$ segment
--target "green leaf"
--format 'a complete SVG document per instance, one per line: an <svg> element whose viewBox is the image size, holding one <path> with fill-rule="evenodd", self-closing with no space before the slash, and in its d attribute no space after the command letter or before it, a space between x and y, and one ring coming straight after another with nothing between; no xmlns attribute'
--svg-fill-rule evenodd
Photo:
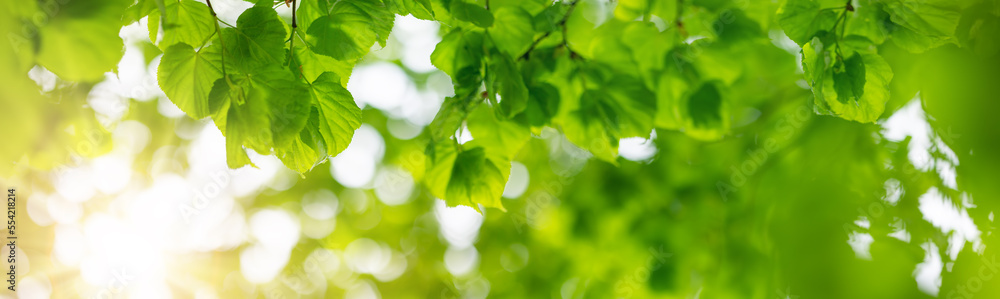
<svg viewBox="0 0 1000 299"><path fill-rule="evenodd" d="M209 94L215 82L222 77L222 58L216 45L209 46L196 51L189 45L184 43L179 43L167 48L161 60L157 72L158 83L165 95L179 108L189 116L195 119L200 119L208 116L210 111L208 102Z"/></svg>
<svg viewBox="0 0 1000 299"><path fill-rule="evenodd" d="M47 19L33 36L37 35L36 62L66 81L98 81L104 78L104 73L115 69L123 54L124 44L119 36L121 18L127 4L122 2L84 1L71 1L59 7L59 13ZM16 35L12 34L3 38L8 40ZM43 12L39 11L38 16L47 16Z"/></svg>
<svg viewBox="0 0 1000 299"><path fill-rule="evenodd" d="M361 125L361 110L356 104L351 94L341 85L339 77L333 73L327 72L320 75L311 85L310 94L314 105L319 109L319 131L325 143L327 151L330 155L336 155L347 148L352 139L354 133Z"/></svg>
<svg viewBox="0 0 1000 299"><path fill-rule="evenodd" d="M210 100L223 116L214 118L217 123L221 121L224 125L219 127L226 138L227 165L231 168L235 169L252 164L244 149L244 145L260 152L269 153L272 140L270 125L270 109L265 100L255 93L249 92L245 79L234 78L232 85L224 78L216 81L210 93Z"/></svg>
<svg viewBox="0 0 1000 299"><path fill-rule="evenodd" d="M559 23L566 14L569 6L559 2L547 7L542 11L533 17L532 22L534 30L540 32L551 32L559 29Z"/></svg>
<svg viewBox="0 0 1000 299"><path fill-rule="evenodd" d="M563 131L569 141L586 150L598 158L617 165L617 150L620 137L617 134L617 124L614 120L619 117L616 110L611 105L611 100L606 93L596 90L587 90L580 98L579 108L562 118L562 125Z"/></svg>
<svg viewBox="0 0 1000 299"><path fill-rule="evenodd" d="M852 35L863 36L871 40L877 45L881 44L888 38L891 30L887 26L897 26L891 22L888 14L884 11L882 2L875 2L878 0L860 0L855 8L856 13L848 14L846 24L845 35Z"/></svg>
<svg viewBox="0 0 1000 299"><path fill-rule="evenodd" d="M161 55L164 52L155 45L148 41L141 41L137 46L140 48L143 54L144 60L145 65L149 65L156 57Z"/></svg>
<svg viewBox="0 0 1000 299"><path fill-rule="evenodd" d="M301 81L296 79L292 73L285 69L273 68L261 72L253 81L254 92L264 92L268 94L268 100L271 110L271 132L276 146L283 146L296 137L305 125L309 114L311 100L307 86Z"/></svg>
<svg viewBox="0 0 1000 299"><path fill-rule="evenodd" d="M164 50L177 43L185 43L194 47L201 47L211 35L215 33L215 19L211 14L209 8L205 4L192 0L183 0L179 1L168 1L165 13L166 17L157 17L163 22L149 22L148 27L162 26L162 38L157 45ZM151 28L150 33L156 29ZM159 14L158 11L153 14Z"/></svg>
<svg viewBox="0 0 1000 299"><path fill-rule="evenodd" d="M489 28L488 32L498 49L514 57L519 57L528 49L533 41L533 37L535 33L532 26L532 18L530 14L523 9L516 7L502 7L495 10L496 16L496 22Z"/></svg>
<svg viewBox="0 0 1000 299"><path fill-rule="evenodd" d="M297 25L300 29L298 30L307 30L315 20L321 17L329 15L331 6L328 0L317 0L315 1L299 1L298 8L296 13L297 21Z"/></svg>
<svg viewBox="0 0 1000 299"><path fill-rule="evenodd" d="M679 78L674 74L662 77L658 92L658 111L655 117L656 126L661 128L679 130L690 137L698 140L711 141L719 140L729 133L730 123L730 116L725 92L730 90L719 86L726 86L722 83L714 80L699 83L692 83Z"/></svg>
<svg viewBox="0 0 1000 299"><path fill-rule="evenodd" d="M801 46L808 42L815 36L822 32L832 30L837 20L839 11L831 8L844 7L845 5L843 1L835 0L787 0L779 9L777 13L779 24L789 38Z"/></svg>
<svg viewBox="0 0 1000 299"><path fill-rule="evenodd" d="M529 94L530 98L525 109L525 115L530 125L534 127L541 127L548 124L551 118L557 115L560 100L558 89L547 83L539 83L529 87Z"/></svg>
<svg viewBox="0 0 1000 299"><path fill-rule="evenodd" d="M134 4L127 8L122 16L122 27L136 22L157 10L158 9L158 5L156 0L139 0Z"/></svg>
<svg viewBox="0 0 1000 299"><path fill-rule="evenodd" d="M675 34L668 32L660 32L651 22L632 22L625 27L622 37L622 41L631 50L632 58L638 66L641 75L645 78L651 79L655 77L654 73L663 68L667 58L667 54L673 47L676 41Z"/></svg>
<svg viewBox="0 0 1000 299"><path fill-rule="evenodd" d="M645 20L651 15L656 15L665 20L672 20L676 18L678 1L639 0L620 0L613 14L622 21L631 21L641 17Z"/></svg>
<svg viewBox="0 0 1000 299"><path fill-rule="evenodd" d="M443 37L441 41L436 46L430 57L433 65L450 76L453 81L478 84L475 79L481 67L483 54L482 46L483 38L482 32L478 31L467 31L460 28L455 28ZM466 76L459 76L463 69ZM473 76L470 80L468 75ZM457 90L455 94L460 94Z"/></svg>
<svg viewBox="0 0 1000 299"><path fill-rule="evenodd" d="M530 138L530 132L528 127L513 120L506 120L498 119L492 108L486 105L479 105L469 116L467 120L468 128L472 135L476 144L483 146L488 152L492 153L496 156L511 160Z"/></svg>
<svg viewBox="0 0 1000 299"><path fill-rule="evenodd" d="M845 119L865 123L875 122L881 115L889 98L889 84L893 76L893 71L884 59L868 47L853 48L849 47L844 47L846 59L842 62L837 62L837 54L823 48L822 44L818 40L808 44L802 49L803 61L803 68L806 74L806 79L812 88L817 106L826 112Z"/></svg>
<svg viewBox="0 0 1000 299"><path fill-rule="evenodd" d="M585 80L596 83L599 88L592 88L584 91L578 99L571 99L564 101L565 107L570 113L562 116L563 128L568 139L582 148L586 149L596 156L611 163L616 163L618 142L620 138L635 137L648 137L653 129L657 107L655 95L646 88L638 79L619 73L604 73L595 71Z"/></svg>
<svg viewBox="0 0 1000 299"><path fill-rule="evenodd" d="M630 24L616 19L611 19L593 30L584 37L576 40L580 46L573 49L579 49L582 56L602 62L609 66L623 71L635 69L635 63L632 58L632 53L629 48L623 41L623 36L625 36L626 26ZM648 63L644 61L641 63Z"/></svg>
<svg viewBox="0 0 1000 299"><path fill-rule="evenodd" d="M237 154L237 149L245 146L263 154L270 154L273 148L285 147L298 136L308 120L311 106L307 88L293 77L290 71L273 65L250 74L235 75L217 80L214 85L209 97L209 106L215 115L215 119L220 128L227 138L227 150L231 155L230 166L234 168L244 165L241 155ZM232 138L234 143L229 143Z"/></svg>
<svg viewBox="0 0 1000 299"><path fill-rule="evenodd" d="M295 138L287 146L278 148L275 149L275 154L282 162L287 167L301 174L303 174L309 171L317 164L317 154L316 150L310 147L299 138Z"/></svg>
<svg viewBox="0 0 1000 299"><path fill-rule="evenodd" d="M706 83L692 93L688 98L686 105L686 111L689 116L692 127L699 128L712 128L719 127L723 122L723 98L716 84Z"/></svg>
<svg viewBox="0 0 1000 299"><path fill-rule="evenodd" d="M457 145L453 140L443 140L439 142L432 141L428 146L426 150L426 163L429 167L424 175L425 183L433 196L443 199L447 199L447 190L450 179L451 180L455 162L458 154Z"/></svg>
<svg viewBox="0 0 1000 299"><path fill-rule="evenodd" d="M435 116L429 127L431 137L433 141L441 141L446 140L453 136L461 126L464 119L468 112L466 110L469 103L469 97L447 97L442 104L441 108Z"/></svg>
<svg viewBox="0 0 1000 299"><path fill-rule="evenodd" d="M611 119L615 122L619 132L618 138L635 137L639 137L648 138L654 127L654 119L657 108L655 95L644 86L643 83L636 79L628 76L616 75L607 83L606 91L611 100L613 100L612 106L620 117L616 119Z"/></svg>
<svg viewBox="0 0 1000 299"><path fill-rule="evenodd" d="M529 13L529 15L535 15L540 13L545 9L551 6L553 1L549 0L493 0L489 1L489 10L495 11L508 8L517 8L522 9Z"/></svg>
<svg viewBox="0 0 1000 299"><path fill-rule="evenodd" d="M919 34L937 38L950 39L954 37L955 30L961 17L959 2L951 0L931 0L913 1L896 0L885 2L885 11L889 13L891 19L894 23L907 28Z"/></svg>
<svg viewBox="0 0 1000 299"><path fill-rule="evenodd" d="M309 171L317 165L325 161L327 156L325 149L322 145L322 138L319 132L320 126L318 109L313 108L305 127L295 139L286 146L275 148L275 155L289 168L303 174Z"/></svg>
<svg viewBox="0 0 1000 299"><path fill-rule="evenodd" d="M860 99L863 95L866 75L865 70L865 65L862 59L861 55L856 54L843 61L843 67L833 70L833 79L836 92L838 96L837 99L842 103L848 103Z"/></svg>
<svg viewBox="0 0 1000 299"><path fill-rule="evenodd" d="M238 18L236 28L227 28L222 30L222 43L225 47L226 64L246 73L271 65L280 65L284 63L287 53L285 49L285 43L288 33L285 28L285 23L280 19L275 11L267 6L254 6L241 14Z"/></svg>
<svg viewBox="0 0 1000 299"><path fill-rule="evenodd" d="M451 0L450 11L453 17L456 19L472 23L481 28L489 28L494 22L494 16L487 10L483 7L472 3L467 2L464 0Z"/></svg>
<svg viewBox="0 0 1000 299"><path fill-rule="evenodd" d="M684 114L680 108L685 95L693 84L685 80L679 69L674 64L665 69L658 79L656 91L657 103L657 112L654 118L656 127L674 130L678 130L684 127Z"/></svg>
<svg viewBox="0 0 1000 299"><path fill-rule="evenodd" d="M434 20L434 11L430 0L384 0L385 3L388 9L394 13L400 15L405 15L410 14L418 19L429 20Z"/></svg>
<svg viewBox="0 0 1000 299"><path fill-rule="evenodd" d="M292 70L299 76L310 82L315 81L319 76L325 72L331 72L340 78L340 84L345 87L355 65L355 61L346 61L338 60L328 56L316 54L304 40L297 34L293 37L295 40L295 55L293 55Z"/></svg>
<svg viewBox="0 0 1000 299"><path fill-rule="evenodd" d="M959 2L943 0L909 1L894 0L879 3L879 7L883 9L891 22L885 31L891 34L891 40L902 48L914 53L921 53L936 47L951 43L957 43L956 30L961 18L961 10ZM881 42L877 39L871 39L877 43Z"/></svg>
<svg viewBox="0 0 1000 299"><path fill-rule="evenodd" d="M503 54L494 54L491 58L488 70L492 73L488 85L489 96L494 102L498 102L497 95L499 94L500 113L506 118L510 118L524 110L528 101L528 90L517 66L511 57Z"/></svg>
<svg viewBox="0 0 1000 299"><path fill-rule="evenodd" d="M353 60L358 59L365 55L376 41L384 48L394 21L392 13L380 2L376 0L344 0L336 3L328 15L319 17L308 26L306 41L316 53L329 56L339 60Z"/></svg>
<svg viewBox="0 0 1000 299"><path fill-rule="evenodd" d="M330 16L324 16L314 21L307 31L307 41L317 53L341 60L351 60L358 59L367 53L375 38L374 32L367 30L359 30L359 26L366 26L366 20L353 14L341 14L336 17Z"/></svg>
<svg viewBox="0 0 1000 299"><path fill-rule="evenodd" d="M495 208L506 211L502 204L501 198L510 170L510 162L501 158L488 155L482 147L476 147L458 151L451 141L429 144L429 162L432 166L425 175L425 181L434 196L444 199L449 206L466 205L480 211L479 205L489 208Z"/></svg>

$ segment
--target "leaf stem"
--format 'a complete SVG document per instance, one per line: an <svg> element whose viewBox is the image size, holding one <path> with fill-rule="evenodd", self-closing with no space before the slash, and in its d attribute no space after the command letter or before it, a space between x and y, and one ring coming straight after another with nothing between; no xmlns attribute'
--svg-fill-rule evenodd
<svg viewBox="0 0 1000 299"><path fill-rule="evenodd" d="M556 25L561 27L563 35L564 43L565 45L566 22L576 6L579 0L575 0L569 4L570 6L563 18ZM531 53L537 46L540 42L551 35L552 31L547 32L537 39L534 40L527 51L520 57L517 59L521 60L525 60L529 58Z"/></svg>
<svg viewBox="0 0 1000 299"><path fill-rule="evenodd" d="M206 3L209 9L212 16L215 20L213 23L217 34L219 35L219 39L220 45L222 49L220 57L221 57L223 77L227 79L227 83L230 83L228 75L226 69L226 64L225 60L226 48L224 42L223 36L219 25L220 20L217 15L212 5L211 0L206 0Z"/></svg>
<svg viewBox="0 0 1000 299"><path fill-rule="evenodd" d="M837 29L840 28L840 33L839 38L836 39L835 48L836 53L838 62L843 60L843 53L839 44L843 41L846 30L847 14L848 11L854 11L853 7L851 4L851 0L847 0L845 6L836 8L837 9L845 9L839 14L838 18L833 27L834 33L835 35Z"/></svg>

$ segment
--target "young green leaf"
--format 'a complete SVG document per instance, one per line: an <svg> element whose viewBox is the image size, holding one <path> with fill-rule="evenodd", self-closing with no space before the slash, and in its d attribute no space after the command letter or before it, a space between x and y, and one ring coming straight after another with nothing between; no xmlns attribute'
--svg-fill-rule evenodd
<svg viewBox="0 0 1000 299"><path fill-rule="evenodd" d="M209 94L216 80L222 77L222 66L220 49L216 44L195 51L191 46L185 43L179 43L167 48L161 60L157 72L158 82L165 95L179 108L189 116L195 119L200 119L209 115Z"/></svg>
<svg viewBox="0 0 1000 299"><path fill-rule="evenodd" d="M460 28L456 28L443 37L442 41L438 43L430 57L432 64L450 76L454 84L455 93L457 98L465 99L479 92L483 79L482 67L483 63L483 43L484 35L482 31L474 30L468 31Z"/></svg>
<svg viewBox="0 0 1000 299"><path fill-rule="evenodd" d="M838 14L844 6L844 1L838 0L787 0L779 9L777 13L778 18L778 22L789 38L801 46L808 42L815 36L821 32L832 30L834 26L837 22Z"/></svg>
<svg viewBox="0 0 1000 299"><path fill-rule="evenodd" d="M947 39L953 38L957 26L961 17L960 9L960 3L952 0L934 0L912 1L894 0L885 2L885 11L889 13L891 20L895 23L922 35Z"/></svg>
<svg viewBox="0 0 1000 299"><path fill-rule="evenodd" d="M530 14L522 8L516 7L502 7L495 10L496 20L488 31L489 34L498 49L513 57L519 57L528 49L532 42L535 33L532 24L532 18Z"/></svg>
<svg viewBox="0 0 1000 299"><path fill-rule="evenodd" d="M319 110L314 107L311 111L310 116L305 126L298 136L287 145L275 148L275 154L283 163L291 169L303 174L309 171L317 165L325 161L327 157L320 132Z"/></svg>
<svg viewBox="0 0 1000 299"><path fill-rule="evenodd" d="M434 11L430 0L384 0L385 3L388 9L394 13L400 15L405 15L410 14L418 19L429 20L434 20Z"/></svg>
<svg viewBox="0 0 1000 299"><path fill-rule="evenodd" d="M237 27L223 29L220 43L225 46L225 59L227 66L231 66L245 73L253 72L257 69L283 64L287 55L285 48L285 43L288 33L283 22L274 10L267 6L255 6L241 13L237 21Z"/></svg>
<svg viewBox="0 0 1000 299"><path fill-rule="evenodd" d="M568 140L588 151L596 157L616 165L619 139L618 124L615 120L619 118L618 111L611 106L612 101L605 92L597 90L588 90L581 95L578 109L564 116L561 121L563 130Z"/></svg>
<svg viewBox="0 0 1000 299"><path fill-rule="evenodd" d="M855 54L843 61L843 67L833 70L833 79L838 101L845 104L858 101L863 95L866 75L864 62L861 55Z"/></svg>
<svg viewBox="0 0 1000 299"><path fill-rule="evenodd" d="M823 49L818 40L803 47L803 68L806 74L806 78L813 90L816 105L832 114L845 119L865 123L875 122L885 109L885 104L889 99L889 83L893 76L893 71L884 59L868 47L863 47L856 49L849 47L844 47L848 59L838 63L835 51Z"/></svg>
<svg viewBox="0 0 1000 299"><path fill-rule="evenodd" d="M298 76L310 82L314 81L322 74L326 72L331 72L340 78L341 85L345 86L350 76L356 61L344 61L335 59L329 56L321 55L315 53L308 44L307 45L298 33L293 38L295 42L294 54L292 58L292 71Z"/></svg>
<svg viewBox="0 0 1000 299"><path fill-rule="evenodd" d="M339 60L354 60L363 57L376 41L384 47L394 20L392 13L388 11L382 3L376 0L344 0L336 3L328 15L321 16L310 23L307 31L306 42L310 44L316 53L329 56Z"/></svg>
<svg viewBox="0 0 1000 299"><path fill-rule="evenodd" d="M164 50L177 43L185 43L195 48L200 47L204 44L211 35L215 33L215 19L211 14L209 8L205 4L192 0L183 0L179 1L168 1L165 7L166 11L161 13L167 17L151 17L151 19L158 19L162 22L147 22L151 32L156 31L155 26L162 26L162 38L157 45ZM152 14L160 14L160 12L155 12Z"/></svg>
<svg viewBox="0 0 1000 299"><path fill-rule="evenodd" d="M23 30L38 30L29 36L37 38L35 59L37 63L59 76L60 79L71 81L98 81L104 78L105 72L114 70L123 55L124 44L118 33L121 28L120 21L127 4L120 1L95 2L87 1L69 1L58 7L58 14L49 15L39 11L37 15L43 17L46 22L37 28L24 26L16 34L12 33L2 38L9 40L22 35Z"/></svg>
<svg viewBox="0 0 1000 299"><path fill-rule="evenodd" d="M470 22L481 28L489 28L494 22L494 17L490 12L483 7L472 3L467 2L464 0L451 0L450 12L455 19Z"/></svg>
<svg viewBox="0 0 1000 299"><path fill-rule="evenodd" d="M272 142L270 126L269 108L265 100L248 91L248 79L234 78L232 85L225 79L220 79L215 82L210 94L210 100L222 116L215 118L216 122L222 122L225 126L219 126L226 139L227 164L230 168L235 169L252 164L244 149L244 145L259 152L269 153Z"/></svg>
<svg viewBox="0 0 1000 299"><path fill-rule="evenodd" d="M500 113L506 118L510 118L524 110L528 101L528 90L519 70L513 59L509 56L501 54L493 54L490 60L488 70L492 73L489 77L488 88L489 96L494 102L498 102L497 95L499 94Z"/></svg>
<svg viewBox="0 0 1000 299"><path fill-rule="evenodd" d="M466 205L480 211L479 205L489 208L496 208L505 211L501 201L501 196L510 171L510 163L502 158L489 155L481 146L458 151L451 141L429 144L428 164L432 165L425 175L425 181L434 196L444 199L449 206Z"/></svg>
<svg viewBox="0 0 1000 299"><path fill-rule="evenodd" d="M354 133L361 125L361 110L356 104L352 96L340 83L340 78L334 73L327 72L320 75L311 85L310 94L314 105L319 109L319 131L325 143L327 152L331 155L335 156L345 149L351 141Z"/></svg>
<svg viewBox="0 0 1000 299"><path fill-rule="evenodd" d="M467 120L468 128L477 144L483 146L487 152L493 153L496 156L511 160L530 138L530 133L529 129L526 125L519 123L515 120L506 120L498 119L492 108L486 105L479 105L469 116Z"/></svg>
<svg viewBox="0 0 1000 299"><path fill-rule="evenodd" d="M297 137L308 119L311 107L307 89L304 84L294 78L290 71L275 66L262 69L256 73L235 75L217 80L209 96L209 107L215 114L215 121L226 124L218 126L227 138L227 152L232 154L230 162L238 167L244 165L242 157L237 149L244 146L263 154L270 154L273 148L285 147ZM233 144L229 143L230 139L234 140Z"/></svg>

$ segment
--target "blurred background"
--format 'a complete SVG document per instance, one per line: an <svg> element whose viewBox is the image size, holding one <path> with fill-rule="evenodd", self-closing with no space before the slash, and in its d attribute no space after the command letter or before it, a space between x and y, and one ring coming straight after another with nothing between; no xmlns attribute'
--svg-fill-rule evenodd
<svg viewBox="0 0 1000 299"><path fill-rule="evenodd" d="M363 112L363 124L346 150L303 176L285 167L275 156L250 155L255 167L227 168L224 137L210 119L192 120L166 98L155 80L161 52L150 43L145 19L119 29L125 51L116 69L96 84L72 83L35 64L23 79L4 66L2 153L5 160L23 162L0 167L0 185L18 189L18 290L5 298L695 298L996 298L1000 295L996 237L998 129L996 114L997 55L973 59L956 47L946 47L917 56L887 43L881 51L896 71L892 98L876 124L862 124L814 114L799 62L799 48L778 29L766 27L769 48L746 59L705 56L737 65L732 84L756 87L729 108L733 121L730 134L720 141L703 142L683 132L656 129L650 139L623 138L617 165L597 160L552 128L539 129L515 158L502 198L507 212L447 206L421 186L425 146L419 140L446 97L455 95L450 78L431 64L429 57L443 34L437 23L398 15L387 46L376 46L354 70L347 85ZM251 3L219 0L215 7L223 21L232 23ZM611 13L614 3L590 6L595 15ZM290 9L279 5L279 15L290 17ZM466 131L460 141L473 139Z"/></svg>

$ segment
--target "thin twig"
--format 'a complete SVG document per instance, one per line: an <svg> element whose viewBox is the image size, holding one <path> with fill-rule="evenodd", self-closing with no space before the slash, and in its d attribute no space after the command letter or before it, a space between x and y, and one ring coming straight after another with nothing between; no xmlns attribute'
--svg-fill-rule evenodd
<svg viewBox="0 0 1000 299"><path fill-rule="evenodd" d="M575 0L569 4L570 6L563 18L557 23L557 26L560 26L562 30L564 43L565 44L566 36L565 38L566 31L565 24L572 13L577 4L579 0ZM529 58L530 54L537 46L540 42L551 35L552 31L547 32L537 39L534 40L527 51L520 57L517 59L521 60L525 60Z"/></svg>
<svg viewBox="0 0 1000 299"><path fill-rule="evenodd" d="M228 83L229 78L227 74L226 67L225 56L226 48L224 42L223 35L221 34L221 30L219 24L218 24L220 20L217 15L212 5L211 0L206 0L206 3L209 9L212 16L215 20L213 24L215 28L216 32L219 36L220 47L222 48L222 52L220 56L220 59L222 63L222 71L224 76Z"/></svg>

